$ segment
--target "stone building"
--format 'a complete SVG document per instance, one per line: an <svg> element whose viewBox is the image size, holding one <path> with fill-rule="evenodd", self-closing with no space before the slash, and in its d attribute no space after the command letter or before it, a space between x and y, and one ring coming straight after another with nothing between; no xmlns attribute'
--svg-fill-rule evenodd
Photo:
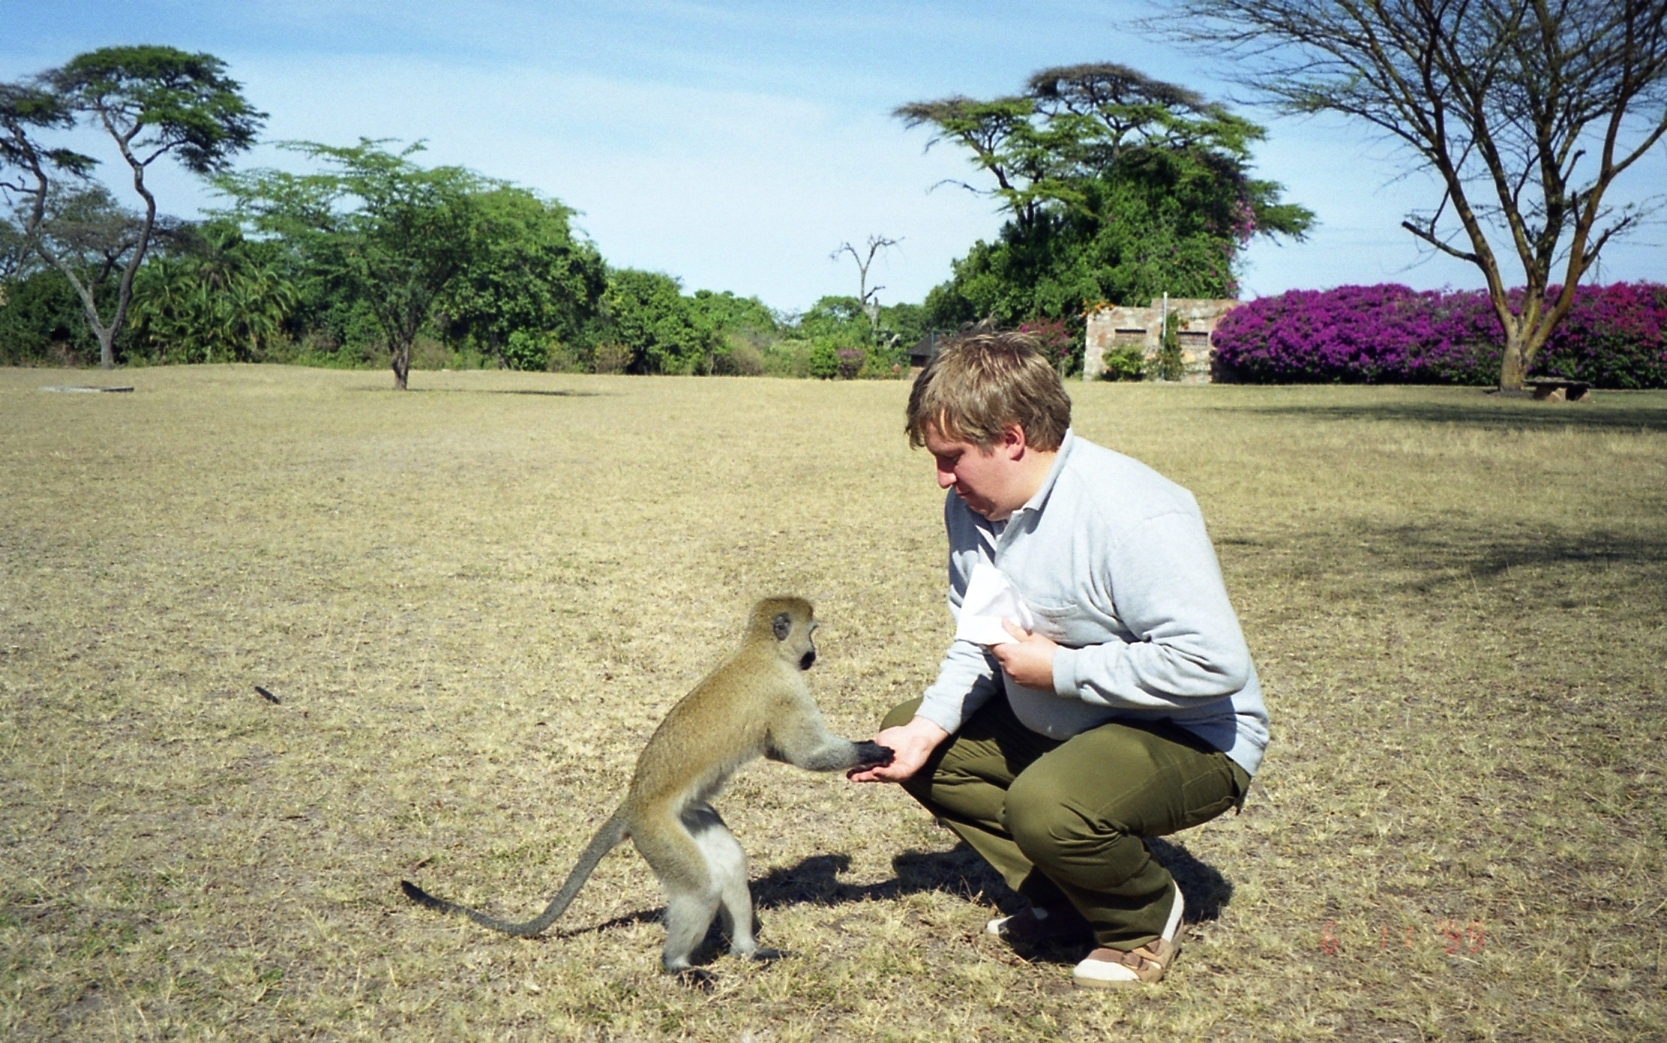
<svg viewBox="0 0 1667 1043"><path fill-rule="evenodd" d="M1098 380L1104 369L1103 355L1110 349L1132 346L1143 348L1148 379L1155 379L1159 359L1166 304L1164 298L1157 298L1146 308L1103 306L1088 314L1083 374L1087 381ZM1212 353L1210 338L1220 317L1240 304L1237 299L1192 299L1168 298L1167 312L1180 315L1178 336L1183 366L1182 383L1208 383L1212 378Z"/></svg>

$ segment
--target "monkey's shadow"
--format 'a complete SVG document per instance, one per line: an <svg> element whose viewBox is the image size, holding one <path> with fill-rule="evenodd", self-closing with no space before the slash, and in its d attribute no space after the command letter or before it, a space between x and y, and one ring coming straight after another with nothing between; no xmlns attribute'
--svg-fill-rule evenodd
<svg viewBox="0 0 1667 1043"><path fill-rule="evenodd" d="M976 902L993 904L1006 914L1021 908L1022 900L1008 888L1002 878L964 842L945 852L904 851L893 859L894 878L874 884L843 883L838 877L849 869L852 859L846 854L813 855L790 867L778 868L751 882L755 911L807 904L829 906L868 900L886 901L925 891L938 891ZM1167 838L1149 838L1146 842L1153 856L1173 874L1186 902L1185 923L1216 921L1232 898L1233 886L1218 870L1194 857L1183 845ZM592 927L560 932L562 937L660 919L660 910L630 913ZM711 962L724 950L726 942L716 924L693 957L696 964ZM1073 962L1081 956L1080 947L1062 948L1046 947L1026 954L1053 962Z"/></svg>

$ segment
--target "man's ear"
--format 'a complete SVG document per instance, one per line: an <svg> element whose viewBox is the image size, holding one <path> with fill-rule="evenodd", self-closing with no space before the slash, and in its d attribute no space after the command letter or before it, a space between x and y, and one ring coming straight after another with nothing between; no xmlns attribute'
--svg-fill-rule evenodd
<svg viewBox="0 0 1667 1043"><path fill-rule="evenodd" d="M1027 447L1027 440L1024 430L1019 423L1010 423L1004 427L1001 439L997 444L996 449L1010 459L1018 459L1023 455Z"/></svg>

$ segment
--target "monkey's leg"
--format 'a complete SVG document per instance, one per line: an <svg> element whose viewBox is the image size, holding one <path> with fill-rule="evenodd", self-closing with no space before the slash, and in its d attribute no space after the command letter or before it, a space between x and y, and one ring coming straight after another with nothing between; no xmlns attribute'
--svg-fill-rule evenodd
<svg viewBox="0 0 1667 1043"><path fill-rule="evenodd" d="M752 900L748 883L747 862L744 850L711 805L699 805L684 817L702 851L719 889L723 924L730 937L730 951L733 955L762 960L778 958L781 954L776 950L759 948L754 935Z"/></svg>
<svg viewBox="0 0 1667 1043"><path fill-rule="evenodd" d="M691 956L705 937L720 905L719 895L712 892L669 892L665 914L667 935L662 954L662 967L665 972L679 974L693 970Z"/></svg>
<svg viewBox="0 0 1667 1043"><path fill-rule="evenodd" d="M667 935L662 955L662 968L669 973L684 973L692 968L691 956L705 936L720 907L721 897L719 885L710 870L703 850L683 821L668 813L633 829L631 838L667 892L665 919Z"/></svg>

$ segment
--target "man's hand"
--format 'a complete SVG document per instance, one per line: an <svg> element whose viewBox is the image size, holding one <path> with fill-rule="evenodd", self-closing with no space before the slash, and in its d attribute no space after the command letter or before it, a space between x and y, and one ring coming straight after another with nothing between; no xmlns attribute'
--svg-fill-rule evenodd
<svg viewBox="0 0 1667 1043"><path fill-rule="evenodd" d="M1053 657L1058 645L1047 637L1026 631L1010 620L1004 618L1003 625L1015 642L990 646L990 652L999 662L1007 676L1021 686L1049 691L1053 691Z"/></svg>
<svg viewBox="0 0 1667 1043"><path fill-rule="evenodd" d="M876 744L890 748L895 754L889 765L850 771L847 777L853 782L900 782L913 776L925 763L934 750L951 734L924 717L916 716L906 725L882 730L873 739Z"/></svg>

